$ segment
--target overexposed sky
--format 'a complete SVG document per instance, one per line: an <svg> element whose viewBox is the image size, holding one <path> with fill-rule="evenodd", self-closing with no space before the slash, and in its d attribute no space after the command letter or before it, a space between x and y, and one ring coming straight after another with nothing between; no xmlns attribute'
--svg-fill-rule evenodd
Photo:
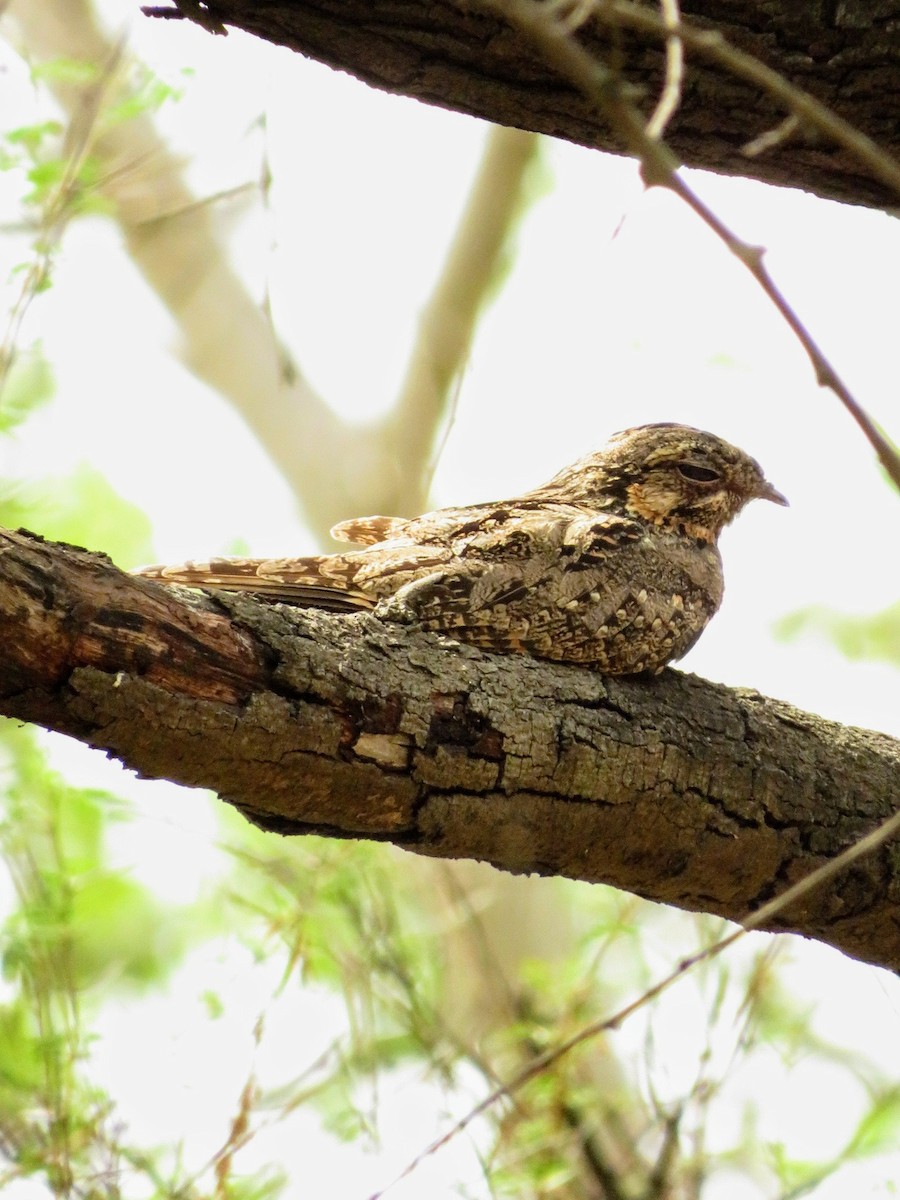
<svg viewBox="0 0 900 1200"><path fill-rule="evenodd" d="M869 448L835 398L817 386L803 352L747 273L671 195L643 191L634 163L549 141L543 147L546 190L523 220L513 274L481 323L434 485L435 505L499 498L537 484L623 426L673 419L711 429L753 453L792 507L754 504L722 538L727 600L684 667L707 677L759 690L841 721L900 734L897 673L877 664L851 663L815 638L788 645L772 641L771 624L786 612L816 602L864 614L896 601L900 579L896 536L900 499L881 478ZM253 196L234 206L232 256L257 295L269 289L276 326L314 387L347 418L363 418L388 408L397 392L415 328L479 161L486 126L474 120L376 91L288 51L235 32L216 39L186 22L148 21L134 4L108 0L101 6L115 32L127 27L136 54L186 94L158 115L163 134L183 153L198 197L258 179L264 153L275 178L268 210ZM159 560L204 557L241 537L257 553L307 552L314 543L298 520L290 493L237 417L180 366L177 331L122 254L116 228L98 217L75 225L67 236L52 290L34 301L22 338L41 337L58 376L58 402L25 426L3 467L6 475L61 473L88 459L151 517ZM695 189L743 239L766 247L772 275L871 415L900 441L900 383L896 363L900 230L895 219L788 191L692 171ZM813 946L793 982L823 1000L849 1046L866 1045L900 1070L897 981ZM205 818L180 815L185 795L165 785L127 784L145 797L161 839L143 870L151 878L163 857L173 878L204 861ZM375 1176L365 1159L351 1186L382 1182L435 1132L433 1115L412 1081L385 1134L386 1158ZM239 957L201 968L227 975L222 987L247 990L250 1012L272 982ZM2 46L4 100L30 122L32 98L22 68ZM107 1073L135 1073L123 1049L134 1038L128 1011L110 1024ZM198 1109L193 1084L183 1084L167 1117L175 1130ZM794 1093L772 1097L771 1120L789 1123L802 1109ZM67 761L75 772L107 769L100 758L76 747ZM190 1072L186 1042L173 1035L171 1054L155 1061ZM420 1178L396 1193L399 1200L438 1192ZM333 1183L353 1157L345 1146L326 1169ZM179 1002L158 1014L161 1030L181 1020ZM809 1154L824 1152L806 1128L796 1136ZM313 995L309 1021L332 1020ZM416 1119L420 1124L399 1150L394 1139ZM330 1195L354 1197L349 1181ZM218 1066L239 1076L243 1062ZM16 192L0 183L0 203ZM832 1015L840 998L845 1024Z"/></svg>

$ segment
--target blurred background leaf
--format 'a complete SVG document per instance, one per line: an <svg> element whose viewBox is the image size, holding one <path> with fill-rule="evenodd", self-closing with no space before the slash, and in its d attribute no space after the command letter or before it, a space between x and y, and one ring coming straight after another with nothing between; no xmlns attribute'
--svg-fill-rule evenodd
<svg viewBox="0 0 900 1200"><path fill-rule="evenodd" d="M824 605L813 605L786 615L774 626L775 636L787 641L812 636L822 637L830 642L849 659L857 660L880 661L900 667L900 601L876 613L861 615L841 613Z"/></svg>

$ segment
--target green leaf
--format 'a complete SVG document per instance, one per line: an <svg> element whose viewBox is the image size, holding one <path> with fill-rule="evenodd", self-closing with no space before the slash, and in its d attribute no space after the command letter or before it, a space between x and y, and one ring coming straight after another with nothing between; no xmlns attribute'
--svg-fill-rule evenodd
<svg viewBox="0 0 900 1200"><path fill-rule="evenodd" d="M849 659L887 662L900 667L900 601L879 612L863 616L841 613L822 605L813 605L786 615L774 625L775 636L786 641L795 640L805 635L818 634L825 636Z"/></svg>
<svg viewBox="0 0 900 1200"><path fill-rule="evenodd" d="M157 111L167 100L179 98L179 92L157 79L153 85L128 96L118 103L110 106L104 113L104 120L107 125L121 124L149 112Z"/></svg>
<svg viewBox="0 0 900 1200"><path fill-rule="evenodd" d="M225 1012L225 1006L220 995L212 990L207 990L202 993L201 999L204 1005L207 1015L210 1020L216 1020L221 1018Z"/></svg>
<svg viewBox="0 0 900 1200"><path fill-rule="evenodd" d="M33 124L19 127L5 134L5 141L11 145L23 147L32 158L36 154L46 139L50 137L57 138L63 134L63 128L59 121L53 120L48 120Z"/></svg>
<svg viewBox="0 0 900 1200"><path fill-rule="evenodd" d="M15 1113L21 1110L23 1094L33 1093L39 1088L43 1075L41 1058L35 1037L32 1015L28 1012L26 1000L21 999L0 1008L0 1111Z"/></svg>
<svg viewBox="0 0 900 1200"><path fill-rule="evenodd" d="M45 357L40 343L35 343L26 351L17 353L6 375L0 395L0 433L8 434L20 425L34 412L49 401L55 393L55 381L52 368Z"/></svg>
<svg viewBox="0 0 900 1200"><path fill-rule="evenodd" d="M77 984L82 987L102 981L107 985L120 982L142 985L162 981L181 957L185 943L177 913L167 913L144 887L117 872L105 872L76 887L72 898L70 926L66 935L70 939L72 967Z"/></svg>
<svg viewBox="0 0 900 1200"><path fill-rule="evenodd" d="M35 204L41 204L52 190L57 187L64 177L67 167L66 161L58 158L37 163L28 170L27 175L29 182L33 185L32 190L25 198L26 203Z"/></svg>
<svg viewBox="0 0 900 1200"><path fill-rule="evenodd" d="M225 1200L274 1200L284 1192L287 1182L285 1174L268 1165L250 1175L228 1176L218 1185L216 1195ZM158 1200L165 1200L162 1196Z"/></svg>
<svg viewBox="0 0 900 1200"><path fill-rule="evenodd" d="M821 1182L836 1169L837 1163L822 1163L791 1158L787 1153L783 1144L777 1143L769 1147L773 1167L781 1185L791 1197L799 1197Z"/></svg>
<svg viewBox="0 0 900 1200"><path fill-rule="evenodd" d="M34 484L7 485L6 492L0 491L0 524L7 528L26 527L50 539L66 542L106 553L124 569L152 559L151 526L149 520L139 508L122 498L95 468L82 463L69 478L44 480Z"/></svg>
<svg viewBox="0 0 900 1200"><path fill-rule="evenodd" d="M60 56L46 62L33 65L31 69L32 80L36 82L42 81L69 84L88 84L96 82L100 77L101 68L97 63Z"/></svg>
<svg viewBox="0 0 900 1200"><path fill-rule="evenodd" d="M900 1143L900 1089L894 1088L877 1098L870 1109L861 1120L851 1140L847 1153L853 1156L875 1155L895 1151Z"/></svg>

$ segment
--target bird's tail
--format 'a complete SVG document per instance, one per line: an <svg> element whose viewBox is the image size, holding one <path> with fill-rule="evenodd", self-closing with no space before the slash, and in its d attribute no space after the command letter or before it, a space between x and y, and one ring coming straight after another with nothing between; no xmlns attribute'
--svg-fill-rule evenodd
<svg viewBox="0 0 900 1200"><path fill-rule="evenodd" d="M375 599L353 585L354 568L339 555L286 559L214 559L207 561L193 561L175 565L157 565L140 568L135 574L166 584L175 584L194 588L246 592L293 604L337 611L355 611L374 608Z"/></svg>

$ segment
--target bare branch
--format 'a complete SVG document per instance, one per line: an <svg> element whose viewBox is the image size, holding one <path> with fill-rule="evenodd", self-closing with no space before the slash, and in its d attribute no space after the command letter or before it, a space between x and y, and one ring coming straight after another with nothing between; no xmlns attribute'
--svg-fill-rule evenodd
<svg viewBox="0 0 900 1200"><path fill-rule="evenodd" d="M886 736L845 728L750 693L734 692L670 670L652 682L603 678L590 670L486 653L364 615L346 617L263 604L250 598L192 596L123 574L102 558L14 533L0 535L0 712L65 732L114 754L143 774L214 789L265 828L387 840L428 856L478 858L508 870L607 882L656 900L739 920L876 827L895 808L900 746ZM766 928L798 930L881 965L899 967L900 871L895 857L882 851L777 914L764 909Z"/></svg>

